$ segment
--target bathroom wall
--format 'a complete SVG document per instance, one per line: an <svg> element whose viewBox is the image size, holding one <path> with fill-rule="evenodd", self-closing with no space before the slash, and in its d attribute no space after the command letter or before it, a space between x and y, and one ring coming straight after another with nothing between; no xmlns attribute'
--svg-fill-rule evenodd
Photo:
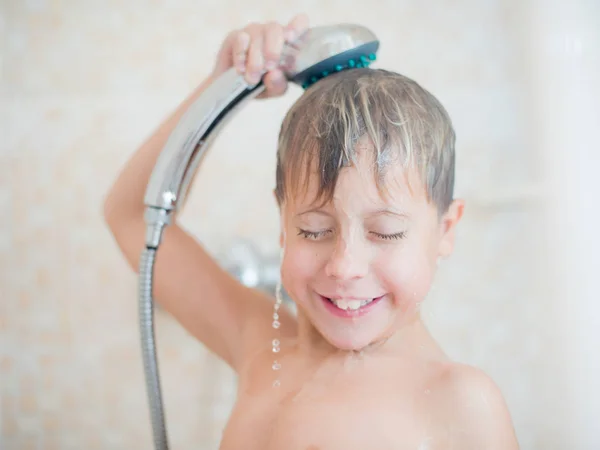
<svg viewBox="0 0 600 450"><path fill-rule="evenodd" d="M348 6L346 1L304 1L299 11L296 2L259 0L251 3L223 0L208 5L195 1L4 1L0 2L0 207L5 216L0 225L0 447L7 449L115 449L150 448L151 436L138 340L135 278L119 253L101 217L102 200L119 169L159 122L208 74L220 42L227 32L252 20L288 20L295 12L306 11L315 24L357 22L375 30L382 43L378 65L411 76L439 97L452 115L458 135L457 192L468 203L454 256L443 263L424 313L427 323L453 358L482 367L495 379L505 395L523 449L572 449L562 422L565 375L561 361L564 351L561 311L553 295L542 167L531 129L533 117L529 13L524 2L498 0L426 1L373 0ZM278 214L271 192L274 182L275 146L280 119L301 92L294 86L284 98L255 102L236 116L212 149L197 179L181 221L214 254L225 252L234 237L249 238L267 253L277 251ZM157 317L159 353L171 448L216 449L235 395L235 378L228 368L189 336L161 310Z"/></svg>
<svg viewBox="0 0 600 450"><path fill-rule="evenodd" d="M600 435L598 428L600 413L600 359L597 352L600 347L600 296L597 279L599 266L600 242L597 225L600 219L598 207L600 155L597 134L600 117L600 29L600 3L594 0L584 0L576 2L546 1L535 0L531 8L538 13L532 16L530 31L532 36L532 91L536 122L534 128L538 148L551 157L544 158L549 181L551 197L549 228L556 256L552 262L553 269L560 281L554 294L559 301L555 303L560 310L556 326L560 326L564 349L562 358L566 371L567 388L561 393L564 407L569 413L561 427L569 430L569 448L590 449L600 448Z"/></svg>

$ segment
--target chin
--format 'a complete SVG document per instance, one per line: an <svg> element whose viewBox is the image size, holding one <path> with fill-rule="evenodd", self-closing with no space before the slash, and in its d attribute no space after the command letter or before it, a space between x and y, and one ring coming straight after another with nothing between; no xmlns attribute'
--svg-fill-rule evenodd
<svg viewBox="0 0 600 450"><path fill-rule="evenodd" d="M324 339L332 346L343 351L361 351L380 339L376 338L378 337L346 335L341 335L337 333L329 333L325 332L320 332Z"/></svg>
<svg viewBox="0 0 600 450"><path fill-rule="evenodd" d="M354 311L337 309L328 298L317 294L312 300L314 300L309 311L310 322L322 337L326 341L332 346L343 351L360 351L375 343L386 339L397 312L389 295L380 295L369 304Z"/></svg>

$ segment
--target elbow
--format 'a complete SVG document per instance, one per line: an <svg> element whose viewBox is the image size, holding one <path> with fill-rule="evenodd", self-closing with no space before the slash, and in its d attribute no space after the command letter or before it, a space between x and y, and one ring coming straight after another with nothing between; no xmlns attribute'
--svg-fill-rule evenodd
<svg viewBox="0 0 600 450"><path fill-rule="evenodd" d="M114 234L116 228L119 228L122 224L143 219L144 213L144 208L143 201L136 205L136 202L129 198L122 196L119 192L112 188L106 195L103 200L102 209L102 214L105 222Z"/></svg>
<svg viewBox="0 0 600 450"><path fill-rule="evenodd" d="M102 205L102 214L104 221L104 223L114 235L119 228L119 224L123 223L126 218L122 207L115 199L112 193L108 193L104 199Z"/></svg>
<svg viewBox="0 0 600 450"><path fill-rule="evenodd" d="M106 225L111 229L114 223L115 217L116 215L114 203L112 200L110 193L103 198L102 209L102 216Z"/></svg>

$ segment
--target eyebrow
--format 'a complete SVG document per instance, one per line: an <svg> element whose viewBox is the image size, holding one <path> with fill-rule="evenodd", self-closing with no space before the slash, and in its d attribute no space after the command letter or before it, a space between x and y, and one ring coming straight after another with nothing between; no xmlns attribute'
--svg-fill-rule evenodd
<svg viewBox="0 0 600 450"><path fill-rule="evenodd" d="M381 208L383 209L378 209L367 214L369 216L377 216L384 215L403 218L408 219L410 218L409 214L403 211L398 210L390 208Z"/></svg>
<svg viewBox="0 0 600 450"><path fill-rule="evenodd" d="M383 208L367 212L364 216L378 216L385 215L394 217L398 217L406 219L410 218L409 214L405 212L390 208ZM304 215L312 213L328 217L332 215L318 208L312 208L297 214L296 217L301 217Z"/></svg>
<svg viewBox="0 0 600 450"><path fill-rule="evenodd" d="M312 208L305 211L299 212L301 213L296 214L296 217L300 217L311 213L316 214L322 215L327 217L331 217L332 216L328 213L324 211L319 208Z"/></svg>

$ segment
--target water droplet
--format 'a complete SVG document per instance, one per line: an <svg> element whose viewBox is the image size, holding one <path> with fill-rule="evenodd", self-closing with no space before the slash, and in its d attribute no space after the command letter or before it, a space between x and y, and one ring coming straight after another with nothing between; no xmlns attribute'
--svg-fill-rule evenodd
<svg viewBox="0 0 600 450"><path fill-rule="evenodd" d="M273 321L272 325L274 329L278 329L280 326L280 322L276 320L274 321Z"/></svg>
<svg viewBox="0 0 600 450"><path fill-rule="evenodd" d="M274 313L273 315L273 319L276 320L280 319L279 318L279 317L278 313Z"/></svg>
<svg viewBox="0 0 600 450"><path fill-rule="evenodd" d="M430 394L430 390L428 389L426 389L425 392L426 395L429 395Z"/></svg>
<svg viewBox="0 0 600 450"><path fill-rule="evenodd" d="M275 380L273 383L273 387L280 387L281 383L280 384L280 380Z"/></svg>
<svg viewBox="0 0 600 450"><path fill-rule="evenodd" d="M281 368L281 364L277 361L275 361L272 366L272 369L275 370L280 370Z"/></svg>
<svg viewBox="0 0 600 450"><path fill-rule="evenodd" d="M272 351L275 353L276 353L280 352L280 348L278 347L273 347Z"/></svg>
<svg viewBox="0 0 600 450"><path fill-rule="evenodd" d="M279 310L280 306L279 302L278 304L277 302L274 306L274 310L276 311Z"/></svg>
<svg viewBox="0 0 600 450"><path fill-rule="evenodd" d="M274 339L272 342L272 343L274 347L278 347L280 345L280 341L278 339Z"/></svg>

